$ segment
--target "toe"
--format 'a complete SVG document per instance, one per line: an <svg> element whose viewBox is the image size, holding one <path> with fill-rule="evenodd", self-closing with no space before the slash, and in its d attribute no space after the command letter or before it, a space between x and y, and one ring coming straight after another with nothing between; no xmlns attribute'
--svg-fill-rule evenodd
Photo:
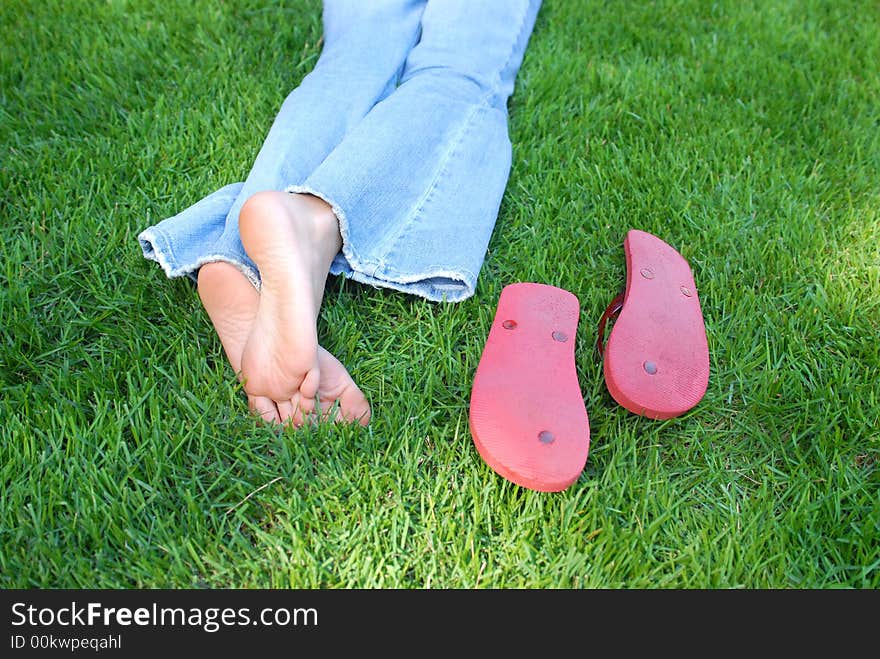
<svg viewBox="0 0 880 659"><path fill-rule="evenodd" d="M290 401L289 415L289 421L295 428L301 428L305 423L305 417L301 405L301 396L299 392L296 392Z"/></svg>
<svg viewBox="0 0 880 659"><path fill-rule="evenodd" d="M299 386L299 392L302 399L311 400L312 402L312 407L314 407L314 401L317 397L320 380L320 370L316 365L306 374Z"/></svg>
<svg viewBox="0 0 880 659"><path fill-rule="evenodd" d="M271 399L261 396L248 396L248 401L250 410L266 423L273 424L281 424L281 418L277 406Z"/></svg>
<svg viewBox="0 0 880 659"><path fill-rule="evenodd" d="M304 425L313 423L317 408L315 399L306 397L299 393L296 398L296 412L294 417L296 426L300 427Z"/></svg>
<svg viewBox="0 0 880 659"><path fill-rule="evenodd" d="M296 409L290 400L282 401L276 403L280 418L283 423L293 423L294 421Z"/></svg>
<svg viewBox="0 0 880 659"><path fill-rule="evenodd" d="M364 426L368 425L371 417L371 411L370 406L366 398L361 391L356 385L352 384L343 394L340 398L340 410L345 421L350 422L357 422Z"/></svg>

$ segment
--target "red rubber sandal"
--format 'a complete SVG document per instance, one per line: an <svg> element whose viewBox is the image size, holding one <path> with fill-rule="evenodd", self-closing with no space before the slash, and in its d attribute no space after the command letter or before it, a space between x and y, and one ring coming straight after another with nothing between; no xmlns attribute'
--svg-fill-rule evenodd
<svg viewBox="0 0 880 659"><path fill-rule="evenodd" d="M578 479L586 463L589 447L589 422L575 367L574 352L580 305L576 295L559 288L538 283L515 283L505 287L502 291L491 328L475 374L471 395L469 421L473 440L482 459L501 476L525 488L547 492L561 491Z"/></svg>
<svg viewBox="0 0 880 659"><path fill-rule="evenodd" d="M677 250L652 234L637 230L629 230L624 241L627 273L626 291L611 303L600 320L597 347L603 362L604 376L608 390L618 403L633 413L655 419L666 419L678 416L692 408L702 399L708 386L709 370L709 353L703 317L690 265ZM603 350L604 333L607 320L620 313L610 332L607 345Z"/></svg>

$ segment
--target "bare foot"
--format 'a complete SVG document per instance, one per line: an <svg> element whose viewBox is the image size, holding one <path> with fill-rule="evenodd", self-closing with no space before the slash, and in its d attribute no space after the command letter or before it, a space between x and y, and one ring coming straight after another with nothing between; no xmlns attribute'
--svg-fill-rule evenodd
<svg viewBox="0 0 880 659"><path fill-rule="evenodd" d="M234 372L240 377L242 354L259 308L259 293L236 268L225 262L208 263L200 269L198 285L199 294L218 335ZM322 411L321 419L338 421L355 422L368 425L371 414L370 407L365 397L342 364L324 348L318 347L318 361L321 377L318 396ZM269 397L248 395L249 408L270 424L291 420L297 426L304 421L291 400L278 405Z"/></svg>
<svg viewBox="0 0 880 659"><path fill-rule="evenodd" d="M330 264L342 245L337 219L328 204L314 196L267 191L255 194L246 201L240 213L239 227L243 245L259 269L262 282L257 313L242 353L242 369L245 390L252 395L270 398L279 405L292 400L303 414L310 414L315 407L320 379L320 365L318 359L317 321Z"/></svg>
<svg viewBox="0 0 880 659"><path fill-rule="evenodd" d="M241 380L241 354L255 316L258 293L246 278L233 266L227 263L217 262L207 264L201 267L198 274L198 291L203 304L221 341L228 360L237 376ZM275 402L267 397L248 394L249 408L264 420L270 423L281 423L281 417ZM239 279L248 286L241 286Z"/></svg>

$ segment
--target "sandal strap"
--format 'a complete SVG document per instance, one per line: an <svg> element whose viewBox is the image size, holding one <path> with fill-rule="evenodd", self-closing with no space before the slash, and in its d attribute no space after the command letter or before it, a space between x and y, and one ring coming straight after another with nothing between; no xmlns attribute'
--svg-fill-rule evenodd
<svg viewBox="0 0 880 659"><path fill-rule="evenodd" d="M623 307L625 293L621 293L613 299L604 312L598 324L598 334L596 347L600 357L604 357L604 336L606 323L612 316L616 316Z"/></svg>

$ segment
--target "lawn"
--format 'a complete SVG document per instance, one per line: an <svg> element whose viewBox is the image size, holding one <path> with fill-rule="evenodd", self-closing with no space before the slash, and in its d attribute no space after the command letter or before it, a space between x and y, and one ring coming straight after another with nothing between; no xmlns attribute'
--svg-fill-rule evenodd
<svg viewBox="0 0 880 659"><path fill-rule="evenodd" d="M345 363L373 404L369 427L324 426L280 431L255 423L190 280L169 279L140 253L137 232L245 175L282 100L316 62L321 44L320 3L313 0L41 2L30 0L0 4L0 236L0 475L0 587L532 588L875 588L880 586L880 149L880 4L850 0L654 1L545 0L509 105L514 164L475 297L447 305L331 277L319 326L320 342ZM575 364L590 420L591 448L583 475L563 493L541 493L517 487L490 470L476 451L468 427L469 391L501 289L514 281L547 282L580 298ZM613 402L594 345L598 318L626 281L622 240L629 227L651 232L677 247L692 266L705 318L712 364L708 392L693 410L667 422L638 417Z"/></svg>

